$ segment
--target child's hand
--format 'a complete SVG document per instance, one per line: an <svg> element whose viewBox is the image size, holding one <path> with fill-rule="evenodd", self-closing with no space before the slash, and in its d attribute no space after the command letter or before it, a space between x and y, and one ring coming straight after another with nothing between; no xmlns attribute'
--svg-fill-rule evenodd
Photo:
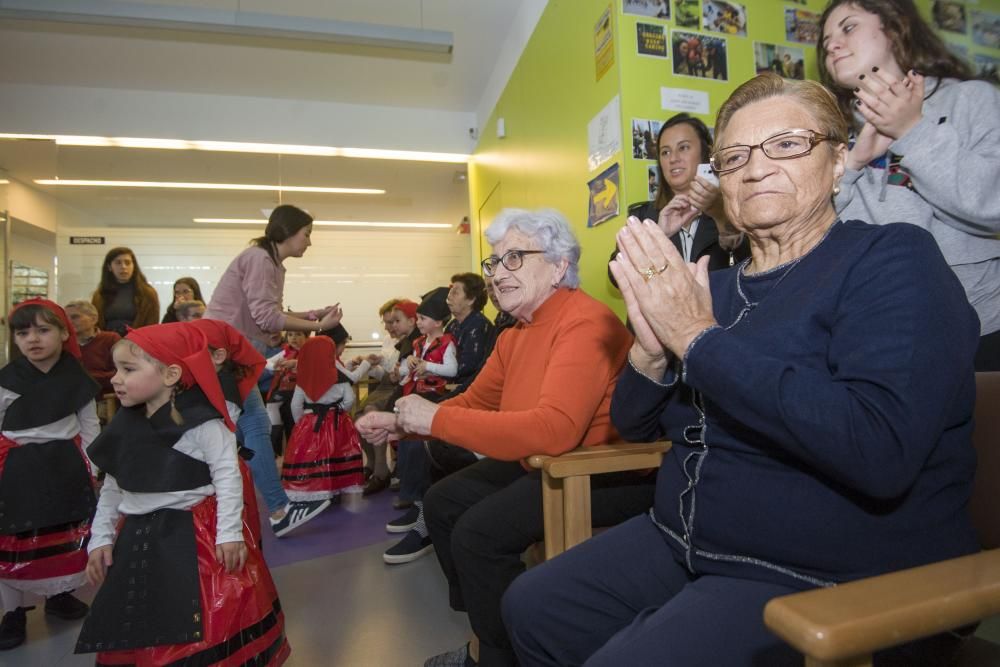
<svg viewBox="0 0 1000 667"><path fill-rule="evenodd" d="M383 358L380 354L369 354L367 358L370 364L374 366L382 364Z"/></svg>
<svg viewBox="0 0 1000 667"><path fill-rule="evenodd" d="M428 374L427 367L427 362L424 360L420 360L415 364L414 371L414 375L419 378L423 378Z"/></svg>
<svg viewBox="0 0 1000 667"><path fill-rule="evenodd" d="M229 542L216 545L216 555L217 561L223 565L227 573L242 570L247 560L248 552L246 545L242 540L237 542Z"/></svg>
<svg viewBox="0 0 1000 667"><path fill-rule="evenodd" d="M95 586L100 586L104 581L106 576L107 568L113 564L112 555L113 545L106 545L95 549L89 554L88 561L86 568L86 576L89 583Z"/></svg>

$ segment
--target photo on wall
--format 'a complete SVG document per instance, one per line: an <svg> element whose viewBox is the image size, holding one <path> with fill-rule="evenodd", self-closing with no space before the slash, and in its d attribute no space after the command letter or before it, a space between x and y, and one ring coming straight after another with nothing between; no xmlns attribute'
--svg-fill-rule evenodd
<svg viewBox="0 0 1000 667"><path fill-rule="evenodd" d="M702 25L704 30L723 33L730 35L745 37L747 33L747 15L745 6L741 4L727 0L704 0L702 10Z"/></svg>
<svg viewBox="0 0 1000 667"><path fill-rule="evenodd" d="M1000 73L998 73L998 66L1000 66L1000 60L986 54L976 53L974 57L973 68L977 77L1000 86Z"/></svg>
<svg viewBox="0 0 1000 667"><path fill-rule="evenodd" d="M663 19L670 19L670 7L669 0L623 0L623 13L648 17Z"/></svg>
<svg viewBox="0 0 1000 667"><path fill-rule="evenodd" d="M795 8L785 8L786 41L789 41L815 45L818 39L819 31L819 14Z"/></svg>
<svg viewBox="0 0 1000 667"><path fill-rule="evenodd" d="M673 4L675 21L677 27L688 28L698 28L700 19L699 4L699 0L673 0Z"/></svg>
<svg viewBox="0 0 1000 667"><path fill-rule="evenodd" d="M724 81L728 81L727 41L725 38L674 30L671 34L671 48L673 61L673 74L681 76L689 76Z"/></svg>
<svg viewBox="0 0 1000 667"><path fill-rule="evenodd" d="M967 27L966 11L963 3L951 1L934 0L931 12L934 27L941 30L965 34Z"/></svg>
<svg viewBox="0 0 1000 667"><path fill-rule="evenodd" d="M637 49L637 54L642 55L663 58L668 57L668 52L666 40L666 26L662 24L651 24L639 22L636 25Z"/></svg>
<svg viewBox="0 0 1000 667"><path fill-rule="evenodd" d="M788 79L805 80L804 52L802 48L758 42L754 42L755 65L757 74L769 71Z"/></svg>
<svg viewBox="0 0 1000 667"><path fill-rule="evenodd" d="M641 159L653 160L657 159L657 148L656 141L660 128L661 122L657 120L642 119L632 118L632 158Z"/></svg>
<svg viewBox="0 0 1000 667"><path fill-rule="evenodd" d="M648 168L648 200L653 201L656 199L659 179L659 164L655 165L650 165Z"/></svg>
<svg viewBox="0 0 1000 667"><path fill-rule="evenodd" d="M944 40L943 40L946 47L950 52L965 62L971 62L969 54L968 46L964 44L960 44Z"/></svg>
<svg viewBox="0 0 1000 667"><path fill-rule="evenodd" d="M976 10L972 10L971 14L972 32L973 40L975 44L992 48L1000 48L1000 14Z"/></svg>

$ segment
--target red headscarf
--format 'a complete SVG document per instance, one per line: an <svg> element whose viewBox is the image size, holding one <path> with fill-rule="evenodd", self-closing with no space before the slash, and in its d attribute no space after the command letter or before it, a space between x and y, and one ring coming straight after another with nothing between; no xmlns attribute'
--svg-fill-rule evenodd
<svg viewBox="0 0 1000 667"><path fill-rule="evenodd" d="M182 322L144 326L138 329L132 329L126 334L126 339L132 341L153 358L167 365L178 365L182 371L180 385L187 387L197 385L223 418L228 428L235 431L235 426L229 416L225 401L213 361L210 355L206 338L202 332Z"/></svg>
<svg viewBox="0 0 1000 667"><path fill-rule="evenodd" d="M403 300L394 306L394 309L396 309L403 313L408 319L416 319L418 304L409 300Z"/></svg>
<svg viewBox="0 0 1000 667"><path fill-rule="evenodd" d="M8 320L12 317L15 312L24 307L33 305L42 307L48 310L54 314L59 318L68 334L67 340L63 342L62 349L70 354L79 360L81 357L81 351L76 336L75 330L69 318L62 307L52 301L38 297L34 297L25 300L15 306L11 311Z"/></svg>
<svg viewBox="0 0 1000 667"><path fill-rule="evenodd" d="M338 371L336 367L337 355L335 343L329 337L322 336L307 339L298 353L297 383L303 390L308 398L313 401L317 401L326 391L338 381Z"/></svg>
<svg viewBox="0 0 1000 667"><path fill-rule="evenodd" d="M203 318L186 322L187 326L194 327L203 333L209 347L217 349L223 349L227 352L227 356L233 363L246 369L246 373L239 379L237 384L241 399L245 401L250 391L255 387L266 362L264 358L239 331L224 321Z"/></svg>

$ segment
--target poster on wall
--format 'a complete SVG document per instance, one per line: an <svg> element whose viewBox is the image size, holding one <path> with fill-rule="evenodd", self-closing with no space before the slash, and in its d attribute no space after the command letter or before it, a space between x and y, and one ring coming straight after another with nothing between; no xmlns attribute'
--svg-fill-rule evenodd
<svg viewBox="0 0 1000 667"><path fill-rule="evenodd" d="M769 71L788 79L804 80L805 76L804 63L804 52L802 48L758 42L754 42L755 65L757 74Z"/></svg>
<svg viewBox="0 0 1000 667"><path fill-rule="evenodd" d="M642 119L632 118L632 158L641 159L653 160L657 159L657 149L656 140L659 133L661 122L658 120Z"/></svg>
<svg viewBox="0 0 1000 667"><path fill-rule="evenodd" d="M974 43L983 46L996 49L1000 47L1000 14L976 10L971 11L972 34Z"/></svg>
<svg viewBox="0 0 1000 667"><path fill-rule="evenodd" d="M623 13L662 19L670 19L670 6L668 0L623 0Z"/></svg>
<svg viewBox="0 0 1000 667"><path fill-rule="evenodd" d="M1000 60L988 55L980 53L976 53L974 57L973 69L977 77L1000 86L1000 73L998 73L998 66L1000 66Z"/></svg>
<svg viewBox="0 0 1000 667"><path fill-rule="evenodd" d="M964 4L957 2L950 1L934 0L931 13L934 27L940 30L966 34L967 26L966 12Z"/></svg>
<svg viewBox="0 0 1000 667"><path fill-rule="evenodd" d="M964 44L960 44L944 40L944 44L949 51L965 62L970 62L968 46Z"/></svg>
<svg viewBox="0 0 1000 667"><path fill-rule="evenodd" d="M594 171L603 163L611 159L621 148L621 131L620 98L616 95L588 124L588 171Z"/></svg>
<svg viewBox="0 0 1000 667"><path fill-rule="evenodd" d="M647 199L653 202L656 198L659 180L659 165L650 165L648 168L648 194Z"/></svg>
<svg viewBox="0 0 1000 667"><path fill-rule="evenodd" d="M699 0L673 0L674 13L676 26L686 28L697 28L699 25L700 14L699 9Z"/></svg>
<svg viewBox="0 0 1000 667"><path fill-rule="evenodd" d="M727 40L723 38L674 30L671 35L673 62L673 74L681 76L689 76L728 82Z"/></svg>
<svg viewBox="0 0 1000 667"><path fill-rule="evenodd" d="M704 30L723 33L736 36L747 37L747 19L745 6L741 4L727 0L704 0L702 10L702 24Z"/></svg>
<svg viewBox="0 0 1000 667"><path fill-rule="evenodd" d="M789 41L815 45L818 39L819 31L819 15L805 10L792 8L785 8L786 41Z"/></svg>
<svg viewBox="0 0 1000 667"><path fill-rule="evenodd" d="M664 25L658 24L649 24L640 22L636 24L637 40L637 51L638 55L651 56L661 58L667 58L668 53L666 42L666 29Z"/></svg>
<svg viewBox="0 0 1000 667"><path fill-rule="evenodd" d="M596 78L598 82L614 63L614 44L611 13L611 4L602 14L594 29L594 39Z"/></svg>
<svg viewBox="0 0 1000 667"><path fill-rule="evenodd" d="M618 194L620 182L620 175L619 164L615 163L602 172L588 183L589 195L588 218L588 227L593 227L618 215L619 211L619 198Z"/></svg>

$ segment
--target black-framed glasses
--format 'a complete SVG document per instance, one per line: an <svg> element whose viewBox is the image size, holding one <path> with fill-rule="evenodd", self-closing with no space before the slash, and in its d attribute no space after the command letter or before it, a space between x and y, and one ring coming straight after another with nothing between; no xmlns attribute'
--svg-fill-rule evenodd
<svg viewBox="0 0 1000 667"><path fill-rule="evenodd" d="M746 165L749 161L753 150L758 148L768 157L776 160L797 158L807 154L819 143L832 138L809 129L793 129L787 130L768 138L756 145L736 145L723 148L713 153L710 158L710 164L716 173L721 174L737 170Z"/></svg>
<svg viewBox="0 0 1000 667"><path fill-rule="evenodd" d="M497 266L501 264L509 271L516 271L522 267L525 255L538 254L544 254L546 251L538 250L530 250L510 249L500 257L493 255L489 256L481 262L483 273L488 277L494 276Z"/></svg>

